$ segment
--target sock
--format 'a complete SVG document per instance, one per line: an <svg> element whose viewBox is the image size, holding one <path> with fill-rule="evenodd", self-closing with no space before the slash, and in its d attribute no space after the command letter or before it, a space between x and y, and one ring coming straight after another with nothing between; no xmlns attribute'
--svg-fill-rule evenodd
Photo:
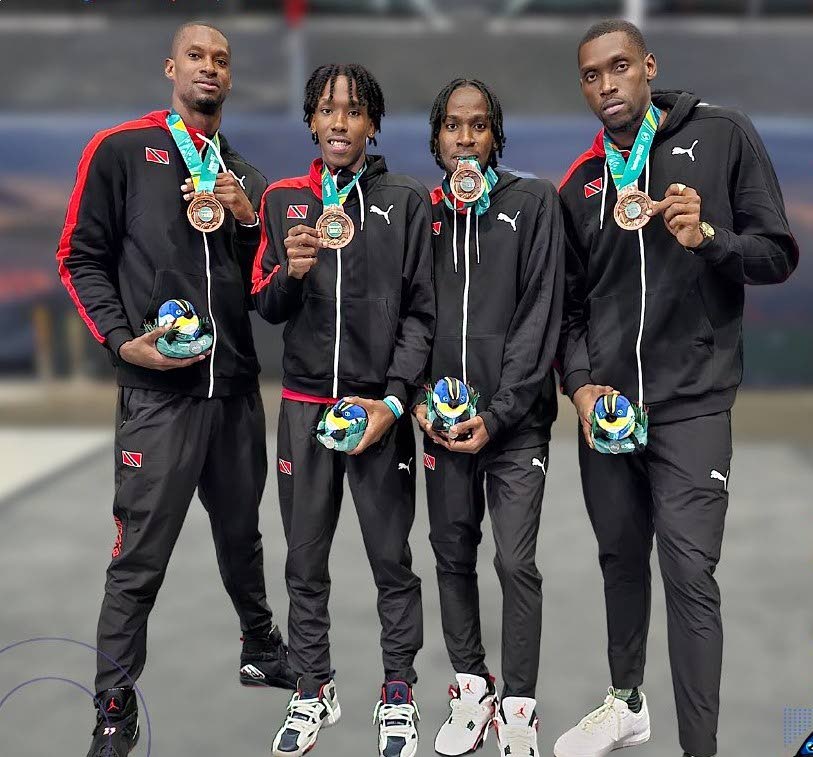
<svg viewBox="0 0 813 757"><path fill-rule="evenodd" d="M642 703L639 693L638 688L635 687L631 689L615 689L614 692L615 697L627 703L630 711L637 714L641 711Z"/></svg>

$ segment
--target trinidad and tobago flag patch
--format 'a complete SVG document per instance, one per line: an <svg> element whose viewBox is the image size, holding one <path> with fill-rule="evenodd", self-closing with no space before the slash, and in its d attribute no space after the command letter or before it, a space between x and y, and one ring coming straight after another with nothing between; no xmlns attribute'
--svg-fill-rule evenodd
<svg viewBox="0 0 813 757"><path fill-rule="evenodd" d="M440 221L436 221L438 222L432 222L432 231L433 235L440 235L442 222Z"/></svg>
<svg viewBox="0 0 813 757"><path fill-rule="evenodd" d="M286 217L288 219L299 219L301 220L306 219L308 208L307 204L288 205Z"/></svg>
<svg viewBox="0 0 813 757"><path fill-rule="evenodd" d="M584 197L589 198L593 196L602 192L603 186L603 177L598 178L589 182L584 185Z"/></svg>
<svg viewBox="0 0 813 757"><path fill-rule="evenodd" d="M424 453L423 456L424 466L429 470L435 470L436 461L434 456L427 454L429 453Z"/></svg>
<svg viewBox="0 0 813 757"><path fill-rule="evenodd" d="M278 461L278 465L280 473L287 475L292 476L292 463L279 457Z"/></svg>
<svg viewBox="0 0 813 757"><path fill-rule="evenodd" d="M142 468L142 453L122 450L122 463L126 466L136 468Z"/></svg>
<svg viewBox="0 0 813 757"><path fill-rule="evenodd" d="M166 165L170 164L169 152L167 151L149 147L145 147L145 153L146 161Z"/></svg>

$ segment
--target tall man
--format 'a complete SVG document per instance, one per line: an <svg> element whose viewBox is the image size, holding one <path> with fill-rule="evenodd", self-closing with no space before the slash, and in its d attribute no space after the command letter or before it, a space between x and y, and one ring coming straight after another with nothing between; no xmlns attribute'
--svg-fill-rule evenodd
<svg viewBox="0 0 813 757"><path fill-rule="evenodd" d="M275 324L286 321L283 390L278 436L278 480L282 518L288 545L286 577L290 600L289 627L292 666L302 675L272 747L275 755L299 757L314 746L321 726L334 724L340 716L330 657L328 601L330 589L328 561L341 503L344 475L348 478L378 594L385 681L376 710L380 754L389 757L414 757L417 747L414 658L422 643L421 583L412 570L408 539L415 512L414 438L409 416L403 416L404 407L423 374L435 321L435 299L432 281L429 196L415 180L389 173L383 157L366 154L366 143L374 143L384 112L383 92L374 77L360 65L326 65L314 70L305 88L304 119L321 154L305 176L275 182L264 194L261 207L262 238L255 261L252 290L258 313ZM328 406L347 395L365 409L369 422L359 445L349 454L327 449L312 434ZM316 227L336 232L336 242L321 236Z"/></svg>
<svg viewBox="0 0 813 757"><path fill-rule="evenodd" d="M559 200L552 183L495 170L505 142L501 103L482 81L463 79L452 80L436 97L430 118L432 154L446 176L432 194L434 275L437 300L437 325L428 374L431 384L447 376L479 393L477 416L454 425L446 435L427 420L427 403L417 405L414 412L425 435L424 456L432 545L436 555L443 633L458 685L451 687L451 713L436 735L435 750L442 755L462 755L480 746L494 721L501 754L526 757L538 754L536 696L541 628L542 580L535 561L551 426L558 410L551 366L559 335L564 284L564 231ZM495 565L503 592L502 641L503 699L498 703L481 638L476 564L486 500L489 506L496 547ZM456 199L450 181L470 165L483 174L484 190L479 200Z"/></svg>
<svg viewBox="0 0 813 757"><path fill-rule="evenodd" d="M625 21L608 21L592 26L578 46L579 77L585 100L604 126L589 149L574 162L560 188L569 243L562 351L564 389L574 402L581 422L579 453L585 502L597 539L604 580L612 689L602 705L556 741L555 757L595 757L649 740L650 723L642 685L650 607L650 551L656 533L667 604L668 639L681 745L688 756L709 757L716 752L722 648L720 596L714 573L720 554L728 492L731 452L730 412L742 374L742 313L745 284L782 283L797 265L798 249L788 227L779 186L768 155L751 122L738 111L702 104L687 92L651 92L658 68L638 29ZM597 399L615 389L648 414L648 443L636 454L601 454L592 448L591 415Z"/></svg>
<svg viewBox="0 0 813 757"><path fill-rule="evenodd" d="M173 83L172 110L158 111L96 134L83 153L57 255L61 279L94 337L108 349L116 366L119 391L116 425L114 518L118 534L110 563L98 628L97 723L88 757L124 757L138 740L137 702L133 687L145 664L147 622L195 488L209 514L221 576L239 617L244 638L240 677L245 684L294 687L296 681L287 663L287 653L266 601L258 510L267 472L263 407L257 385L258 366L248 317L246 280L260 232L256 210L266 182L219 134L223 103L231 87L229 42L215 27L185 23L176 33L164 73ZM205 323L211 345L207 353L184 358L168 357L156 348L180 332L171 323L154 329L161 304L180 300L185 320ZM211 213L188 213L190 203L202 203Z"/></svg>

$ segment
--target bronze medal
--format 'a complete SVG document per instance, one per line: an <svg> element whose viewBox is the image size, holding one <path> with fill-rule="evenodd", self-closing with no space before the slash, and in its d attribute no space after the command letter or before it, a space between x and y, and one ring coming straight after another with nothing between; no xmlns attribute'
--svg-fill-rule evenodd
<svg viewBox="0 0 813 757"><path fill-rule="evenodd" d="M223 205L219 202L211 192L200 192L195 194L187 209L187 214L189 221L194 228L202 232L211 232L219 229L223 223L225 216Z"/></svg>
<svg viewBox="0 0 813 757"><path fill-rule="evenodd" d="M345 247L354 237L354 225L352 219L342 210L341 206L328 206L317 221L316 228L321 239L332 249L339 249Z"/></svg>
<svg viewBox="0 0 813 757"><path fill-rule="evenodd" d="M453 196L459 201L465 203L475 202L482 196L485 191L486 186L484 177L478 168L469 163L461 163L452 175L450 179L450 185Z"/></svg>
<svg viewBox="0 0 813 757"><path fill-rule="evenodd" d="M614 217L617 224L624 230L635 231L644 227L651 218L647 211L651 211L653 207L652 201L646 193L634 188L628 188L620 192L614 210Z"/></svg>

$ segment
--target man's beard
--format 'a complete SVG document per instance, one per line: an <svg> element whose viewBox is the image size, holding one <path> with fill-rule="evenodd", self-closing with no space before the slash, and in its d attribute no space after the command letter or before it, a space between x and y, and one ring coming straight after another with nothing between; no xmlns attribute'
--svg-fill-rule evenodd
<svg viewBox="0 0 813 757"><path fill-rule="evenodd" d="M611 126L606 123L604 125L607 130L610 134L626 134L637 135L640 126L646 114L646 107L645 109L618 125Z"/></svg>
<svg viewBox="0 0 813 757"><path fill-rule="evenodd" d="M218 94L216 95L207 95L189 96L182 98L187 106L192 110L207 116L211 116L217 114L221 107L225 99L225 95Z"/></svg>

